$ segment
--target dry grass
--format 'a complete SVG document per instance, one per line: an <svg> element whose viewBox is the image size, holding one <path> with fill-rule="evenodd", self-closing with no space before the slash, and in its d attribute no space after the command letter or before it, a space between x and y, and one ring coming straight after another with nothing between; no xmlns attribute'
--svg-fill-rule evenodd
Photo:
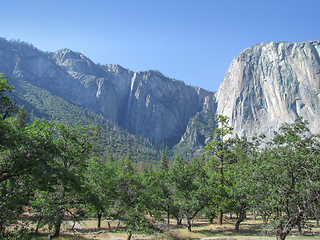
<svg viewBox="0 0 320 240"><path fill-rule="evenodd" d="M162 239L175 240L191 239L193 240L198 239L205 240L254 240L258 239L263 240L270 240L276 238L273 236L261 236L261 231L264 227L261 221L247 220L241 223L239 232L234 231L234 220L226 220L222 226L215 224L217 223L211 224L202 219L197 219L193 225L192 232L188 232L185 224L179 227L176 226L173 222L166 231L149 236L139 235L134 235L133 239L148 240L153 239L158 240ZM102 228L98 229L96 227L97 223L96 219L87 219L76 226L77 234L70 229L70 225L64 225L61 235L60 240L86 240L90 239L109 240L115 240L126 239L127 235L125 232L121 232L121 227L119 231L115 232L114 228L118 222L110 222L113 229L109 230L107 220L102 221ZM316 240L320 240L320 236L319 235L320 229L313 227L309 232L308 236L300 236L295 229L286 239L296 239L301 240L305 239ZM48 230L43 230L40 236L33 239L36 240L44 240L48 234Z"/></svg>

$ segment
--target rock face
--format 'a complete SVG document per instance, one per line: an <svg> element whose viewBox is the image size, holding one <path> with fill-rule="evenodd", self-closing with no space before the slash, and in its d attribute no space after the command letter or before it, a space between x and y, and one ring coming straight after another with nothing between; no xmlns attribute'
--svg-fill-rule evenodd
<svg viewBox="0 0 320 240"><path fill-rule="evenodd" d="M133 72L116 65L99 66L95 64L82 54L65 49L52 53L44 53L25 43L9 42L1 38L0 43L0 72L4 72L10 79L20 79L44 88L66 99L71 103L85 107L96 113L101 114L114 123L126 128L131 133L148 137L158 142L165 141L171 145L177 144L184 132L190 119L202 110L206 97L214 94L200 88L187 86L183 82L164 77L159 71Z"/></svg>
<svg viewBox="0 0 320 240"><path fill-rule="evenodd" d="M216 113L216 104L214 96L207 96L203 105L203 109L196 114L195 116L190 119L185 132L181 138L179 143L174 147L174 152L178 153L188 159L192 159L193 157L201 154L203 147L207 142L213 140L214 130L217 126L216 122L214 120Z"/></svg>
<svg viewBox="0 0 320 240"><path fill-rule="evenodd" d="M231 123L234 128L234 133L238 133L241 136L251 137L255 134L265 133L270 138L275 130L276 130L285 122L293 122L296 118L301 116L308 120L310 124L309 126L311 131L317 133L319 132L320 94L320 60L319 56L320 48L320 41L312 41L310 42L293 43L281 42L266 42L249 48L245 50L236 57L231 64L222 83L215 94L217 105L217 113L231 117Z"/></svg>
<svg viewBox="0 0 320 240"><path fill-rule="evenodd" d="M167 139L167 138L179 140L185 129L190 118L194 116L198 111L202 109L205 99L210 93L202 89L186 86L183 82L169 79L164 77L159 72L149 71L150 72L135 73L131 81L131 87L129 95L127 111L125 122L125 127L136 134L145 135L157 141L161 141Z"/></svg>
<svg viewBox="0 0 320 240"><path fill-rule="evenodd" d="M296 43L276 42L268 42L256 45L245 50L236 57L231 64L222 83L215 94L196 87L187 86L183 82L168 78L157 71L135 72L125 69L118 65L97 65L82 54L65 49L52 53L44 53L26 43L10 42L0 38L0 72L4 72L9 79L25 81L48 90L53 93L62 97L74 104L79 105L101 115L126 129L133 134L146 136L158 142L165 141L171 146L177 144L175 149L183 149L191 157L197 150L202 148L212 137L216 124L213 119L218 114L229 116L235 133L250 138L256 134L264 133L270 138L275 131L285 122L293 122L297 117L301 116L310 121L310 128L314 133L319 133L320 93L320 60L319 56L320 48L320 42L316 41Z"/></svg>

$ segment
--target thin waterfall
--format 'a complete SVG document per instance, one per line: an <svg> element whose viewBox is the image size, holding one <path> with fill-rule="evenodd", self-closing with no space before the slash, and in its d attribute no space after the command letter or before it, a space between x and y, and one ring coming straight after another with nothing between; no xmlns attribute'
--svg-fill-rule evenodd
<svg viewBox="0 0 320 240"><path fill-rule="evenodd" d="M130 127L131 119L132 109L132 105L133 91L134 83L136 79L136 74L135 72L131 80L131 84L129 96L128 100L127 111L125 119L125 126L128 130Z"/></svg>

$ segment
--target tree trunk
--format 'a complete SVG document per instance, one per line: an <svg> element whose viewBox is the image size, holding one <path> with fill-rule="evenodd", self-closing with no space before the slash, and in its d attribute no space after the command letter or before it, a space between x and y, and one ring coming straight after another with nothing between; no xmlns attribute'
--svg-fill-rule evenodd
<svg viewBox="0 0 320 240"><path fill-rule="evenodd" d="M207 215L207 219L209 220L210 224L213 224L213 220L215 219L216 215L216 211L215 210L211 211L210 209L210 211Z"/></svg>
<svg viewBox="0 0 320 240"><path fill-rule="evenodd" d="M296 214L295 219L294 219L286 224L284 228L284 223L283 219L280 219L278 224L277 224L275 232L276 238L278 240L284 240L286 237L290 232L294 226L298 226L300 223L304 213L303 211L300 211Z"/></svg>
<svg viewBox="0 0 320 240"><path fill-rule="evenodd" d="M235 231L239 231L239 227L241 222L239 219L236 221L235 227Z"/></svg>
<svg viewBox="0 0 320 240"><path fill-rule="evenodd" d="M55 224L54 223L54 228L52 233L48 236L48 239L57 238L60 236L60 232L62 221L62 217L59 217L59 218Z"/></svg>
<svg viewBox="0 0 320 240"><path fill-rule="evenodd" d="M265 225L267 224L267 218L265 214L263 214L262 218L264 226Z"/></svg>
<svg viewBox="0 0 320 240"><path fill-rule="evenodd" d="M277 234L276 239L277 240L285 240L286 236L283 235L279 235L279 237Z"/></svg>
<svg viewBox="0 0 320 240"><path fill-rule="evenodd" d="M222 225L223 221L223 213L222 209L219 209L218 216L218 224L221 225Z"/></svg>
<svg viewBox="0 0 320 240"><path fill-rule="evenodd" d="M303 235L302 226L301 228L301 224L300 221L297 225L298 232L301 234L299 235Z"/></svg>
<svg viewBox="0 0 320 240"><path fill-rule="evenodd" d="M167 225L171 224L170 223L170 210L168 205L167 207Z"/></svg>
<svg viewBox="0 0 320 240"><path fill-rule="evenodd" d="M192 231L191 226L192 228L191 220L189 219L187 219L188 227L188 231L191 232Z"/></svg>
<svg viewBox="0 0 320 240"><path fill-rule="evenodd" d="M127 240L131 240L132 234L132 232L130 232L127 238Z"/></svg>
<svg viewBox="0 0 320 240"><path fill-rule="evenodd" d="M241 222L244 220L245 216L245 212L246 211L242 210L239 215L239 217L236 222L235 225L235 231L239 231L239 227Z"/></svg>
<svg viewBox="0 0 320 240"><path fill-rule="evenodd" d="M286 236L283 235L283 224L280 220L278 224L276 227L275 231L276 239L279 240L284 240Z"/></svg>
<svg viewBox="0 0 320 240"><path fill-rule="evenodd" d="M277 218L280 218L281 216L281 210L277 207L275 207L274 210Z"/></svg>
<svg viewBox="0 0 320 240"><path fill-rule="evenodd" d="M97 215L98 219L98 223L97 227L100 228L101 227L101 223L102 213L99 212Z"/></svg>
<svg viewBox="0 0 320 240"><path fill-rule="evenodd" d="M119 221L115 228L115 233L120 225L120 221Z"/></svg>
<svg viewBox="0 0 320 240"><path fill-rule="evenodd" d="M38 231L40 226L40 223L43 218L43 217L42 213L41 216L39 218L35 232L35 235L38 235Z"/></svg>

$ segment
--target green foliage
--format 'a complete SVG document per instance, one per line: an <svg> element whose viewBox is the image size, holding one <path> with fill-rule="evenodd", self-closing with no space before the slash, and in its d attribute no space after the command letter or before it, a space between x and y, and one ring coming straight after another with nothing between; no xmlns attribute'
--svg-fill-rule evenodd
<svg viewBox="0 0 320 240"><path fill-rule="evenodd" d="M60 123L65 123L73 127L80 126L85 127L89 125L94 126L98 124L101 129L101 151L103 152L104 158L107 158L109 152L112 151L114 160L124 157L130 152L133 162L138 162L142 159L145 159L148 163L155 164L160 160L161 152L163 148L162 144L155 143L149 139L141 136L135 136L128 133L120 127L115 125L104 117L82 107L75 105L56 95L54 95L45 89L27 82L18 79L15 83L19 93L18 100L18 104L24 104L27 110L31 113L30 118L34 119L51 120Z"/></svg>
<svg viewBox="0 0 320 240"><path fill-rule="evenodd" d="M226 138L227 135L231 135L232 133L233 128L229 126L229 118L221 115L218 115L215 119L218 123L219 127L215 129L214 137L213 141L207 143L205 150L207 154L211 154L219 163L222 166L233 158L232 153L230 147L233 143L231 138L227 139Z"/></svg>
<svg viewBox="0 0 320 240"><path fill-rule="evenodd" d="M301 226L308 216L316 216L319 211L317 210L320 185L319 184L320 176L318 167L319 165L319 136L312 134L307 127L308 123L301 118L297 118L293 124L284 123L277 133L276 131L274 138L263 147L260 146L260 139L256 139L251 143L244 139L235 138L233 150L235 154L235 162L230 166L232 185L228 192L229 196L235 199L235 205L239 212L238 225L241 221L241 215L250 208L260 212L265 222L271 218L277 239L284 239L290 232L296 226L302 235Z"/></svg>
<svg viewBox="0 0 320 240"><path fill-rule="evenodd" d="M11 113L13 113L16 108L16 104L12 103L12 102L9 96L6 95L6 93L11 92L15 88L12 86L8 85L8 81L5 75L1 73L0 76L0 109L1 119L3 120L8 117Z"/></svg>
<svg viewBox="0 0 320 240"><path fill-rule="evenodd" d="M169 167L168 166L168 159L166 154L164 150L163 149L161 158L160 163L160 170L163 171L168 171Z"/></svg>
<svg viewBox="0 0 320 240"><path fill-rule="evenodd" d="M0 216L0 234L2 237L9 236L13 237L20 233L26 231L24 227L20 228L16 223L23 211L23 206L29 203L42 221L57 229L55 237L59 235L59 231L64 212L74 207L76 203L83 204L91 200L94 205L95 200L93 195L85 185L85 170L87 167L87 161L97 149L96 141L100 138L98 127L79 127L73 128L65 124L59 124L43 121L34 121L30 124L26 123L27 115L24 108L19 109L16 116L11 116L11 112L7 109L6 117L0 119L1 133L2 136L0 144L0 197L1 201ZM18 228L15 233L7 230L5 226L15 223ZM7 81L2 81L2 89L12 89L10 86L6 87ZM1 101L2 110L4 109L8 101ZM1 95L0 100L7 99L6 96Z"/></svg>
<svg viewBox="0 0 320 240"><path fill-rule="evenodd" d="M294 123L290 124L286 123L282 125L278 132L275 132L275 137L269 144L270 150L267 152L269 153L262 165L260 174L263 176L264 181L268 183L268 189L273 200L273 206L284 212L284 216L275 215L276 225L276 235L280 237L285 237L295 225L299 227L304 218L310 210L310 205L318 201L319 192L319 183L320 175L318 169L319 163L319 137L312 134L307 127L308 123L301 118L297 118ZM267 176L265 171L270 172Z"/></svg>
<svg viewBox="0 0 320 240"><path fill-rule="evenodd" d="M181 217L186 217L188 224L188 230L191 231L191 222L200 211L207 206L211 199L213 194L212 187L208 183L208 176L198 160L199 159L194 159L189 163L184 162L184 160L178 156L176 156L174 161L174 165L170 168L169 173L169 178L172 185L172 189L174 189L173 196L173 202L174 208L172 208L177 210L176 214Z"/></svg>
<svg viewBox="0 0 320 240"><path fill-rule="evenodd" d="M1 205L0 210L0 234L1 238L15 238L16 234L23 234L27 238L24 225L16 225L15 232L6 229L6 225L15 224L23 210L23 206L32 198L35 187L40 188L46 188L46 183L43 182L44 177L42 173L46 173L47 168L45 162L52 155L51 146L52 141L48 136L49 129L45 123L40 123L36 122L29 126L25 125L25 112L21 108L16 117L12 116L15 107L11 108L13 105L8 97L3 95L3 91L10 90L14 88L7 85L8 83L5 77L2 74L1 79L0 107L2 110L2 117L0 121L1 140L0 141L0 201ZM39 134L39 129L46 130Z"/></svg>
<svg viewBox="0 0 320 240"><path fill-rule="evenodd" d="M261 196L263 189L260 188L255 179L256 169L256 160L259 156L257 146L258 148L258 144L248 142L246 138L239 138L237 135L234 140L234 144L232 150L234 154L233 162L229 165L230 177L230 181L231 183L227 193L231 200L231 210L237 213L238 218L236 222L235 230L239 232L239 226L241 222L245 219L246 213L249 209L250 205L252 208L254 199L256 193ZM261 192L256 191L259 189Z"/></svg>
<svg viewBox="0 0 320 240"><path fill-rule="evenodd" d="M151 233L155 230L152 224L149 220L148 215L153 216L157 215L152 214L154 209L152 203L151 193L145 191L146 187L143 180L143 173L134 173L134 168L131 162L127 159L122 158L116 163L117 169L116 174L114 196L113 200L113 204L111 207L111 216L116 219L123 221L126 225L126 230L130 237L133 233L138 232Z"/></svg>
<svg viewBox="0 0 320 240"><path fill-rule="evenodd" d="M35 189L50 189L52 184L55 180L52 169L47 164L53 157L55 153L54 143L51 137L51 128L49 124L42 122L35 122L29 126L21 127L20 122L16 117L10 117L0 122L6 125L8 131L5 134L6 144L1 146L0 159L0 188L1 210L0 219L1 229L5 234L9 232L2 226L14 223L23 211L23 206L33 197Z"/></svg>
<svg viewBox="0 0 320 240"><path fill-rule="evenodd" d="M19 233L26 239L30 238L26 225L17 224L25 204L31 205L37 224L36 231L45 224L53 231L51 237L59 236L60 226L67 215L77 221L83 213L95 213L100 221L103 214L123 222L130 237L136 232L152 233L156 230L152 221L161 221L165 212L168 221L171 216L175 217L179 224L184 217L191 232L191 221L203 209L212 220L218 210L220 220L223 212L236 212L238 216L236 231L249 209L259 212L266 221L270 217L274 224L275 232L279 239L284 239L294 226L301 230L301 225L307 218L315 217L319 220L320 168L320 146L319 135L313 135L308 128L308 122L299 117L293 124L284 123L272 140L262 147L259 137L251 142L244 138L230 138L232 131L227 117L219 115L215 119L218 125L213 136L213 141L207 143L205 148L208 158L202 155L199 160L186 161L177 154L171 167L168 161L168 157L163 145L158 148L148 139L133 136L113 125L102 117L69 103L39 87L20 81L17 87L25 89L19 97L30 106L36 106L37 111L30 115L32 122L27 122L28 116L25 108L17 109L6 93L14 88L8 85L7 79L1 74L0 89L0 108L1 112L0 129L0 238L15 239ZM158 164L158 171L152 171L150 165L159 160L161 155L161 160ZM12 231L5 227L10 225L18 227ZM43 120L51 117L55 122L50 122Z"/></svg>
<svg viewBox="0 0 320 240"><path fill-rule="evenodd" d="M220 127L215 129L214 140L208 142L204 149L207 154L212 158L206 163L206 168L211 179L211 183L215 188L215 194L212 200L211 205L218 206L219 212L219 224L222 224L222 218L223 210L227 208L230 203L230 199L227 193L229 188L231 184L230 179L229 167L232 162L234 158L234 154L231 148L233 144L233 139L231 138L225 139L228 135L232 134L232 127L229 126L229 118L221 115L218 115L215 119Z"/></svg>
<svg viewBox="0 0 320 240"><path fill-rule="evenodd" d="M35 188L33 197L31 203L35 215L39 219L37 229L43 225L48 225L50 229L54 228L51 237L58 237L60 232L60 228L65 215L70 215L77 219L77 215L69 209L81 209L87 204L91 204L101 208L99 200L90 187L86 183L86 171L88 164L88 160L95 151L94 141L99 133L99 129L89 126L85 128L81 127L73 128L64 124L57 124L51 123L51 135L50 139L53 139L54 156L45 162L50 170L46 179L51 179L49 186L51 188L43 189L39 189Z"/></svg>
<svg viewBox="0 0 320 240"><path fill-rule="evenodd" d="M94 202L94 204L88 205L86 207L89 211L95 214L104 213L109 212L112 199L114 199L114 194L116 186L116 165L112 162L108 162L105 164L102 163L101 159L97 158L93 158L90 162L88 166L86 176L88 187L90 189L93 191L99 200L98 202Z"/></svg>
<svg viewBox="0 0 320 240"><path fill-rule="evenodd" d="M193 130L185 132L184 136L184 141L176 145L172 148L174 155L178 155L182 157L187 160L191 160L194 157L198 156L203 153L203 149L206 144L206 140L211 138L214 134L214 129L217 127L213 117L207 109L204 109L194 117L191 120L188 124L188 128Z"/></svg>

